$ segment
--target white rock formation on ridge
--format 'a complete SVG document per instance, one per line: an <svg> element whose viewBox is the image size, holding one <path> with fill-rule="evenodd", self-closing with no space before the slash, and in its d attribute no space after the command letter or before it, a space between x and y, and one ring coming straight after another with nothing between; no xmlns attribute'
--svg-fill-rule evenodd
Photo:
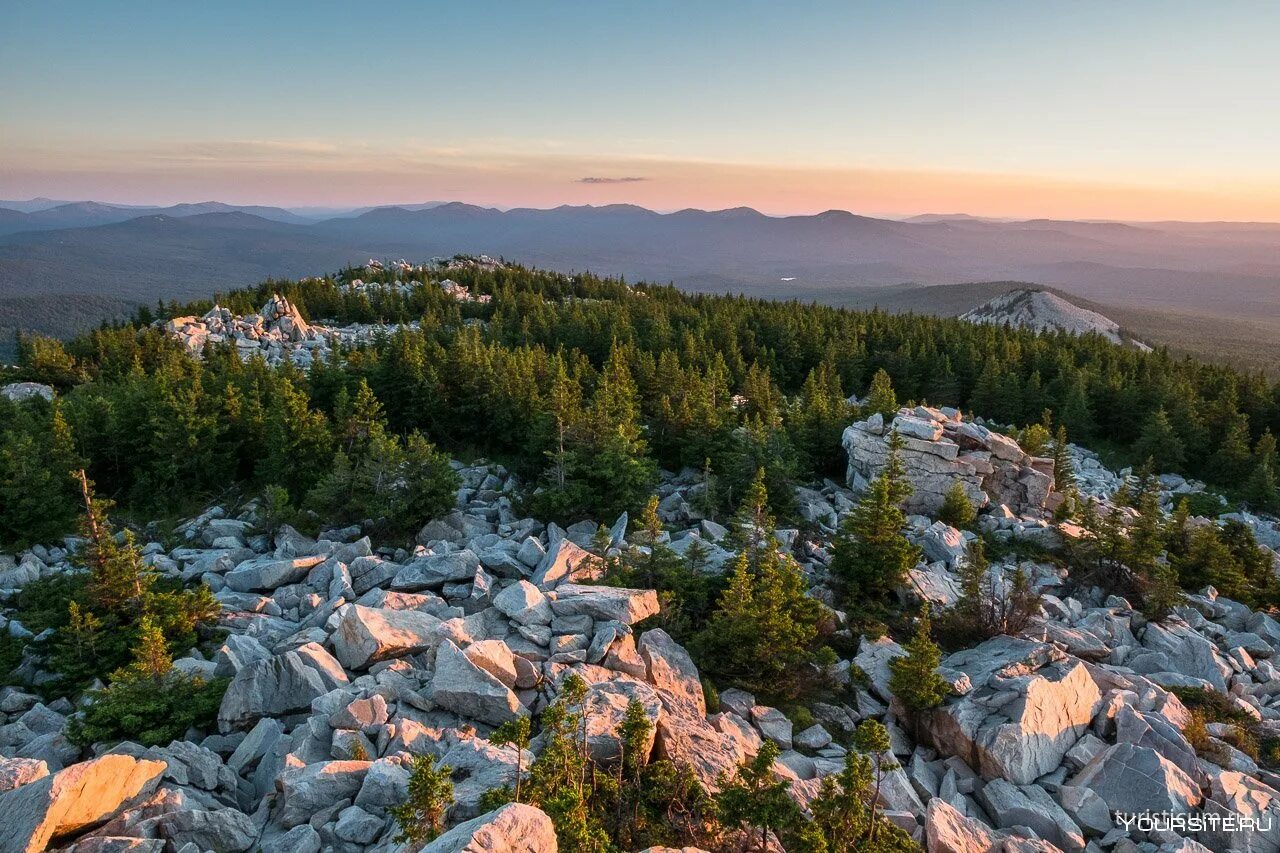
<svg viewBox="0 0 1280 853"><path fill-rule="evenodd" d="M1126 343L1148 352L1149 346L1124 336L1118 323L1099 313L1080 307L1053 293L1041 290L1021 289L1000 295L962 315L960 319L976 323L1013 326L1038 331L1061 331L1076 335L1095 333L1114 343Z"/></svg>

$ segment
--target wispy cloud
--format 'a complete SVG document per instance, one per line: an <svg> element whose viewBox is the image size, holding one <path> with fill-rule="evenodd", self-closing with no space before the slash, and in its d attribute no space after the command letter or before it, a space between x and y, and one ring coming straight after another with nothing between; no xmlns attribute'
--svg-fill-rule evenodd
<svg viewBox="0 0 1280 853"><path fill-rule="evenodd" d="M576 183L587 184L624 184L642 182L649 180L648 178L639 176L611 177L605 177L590 176L577 179Z"/></svg>

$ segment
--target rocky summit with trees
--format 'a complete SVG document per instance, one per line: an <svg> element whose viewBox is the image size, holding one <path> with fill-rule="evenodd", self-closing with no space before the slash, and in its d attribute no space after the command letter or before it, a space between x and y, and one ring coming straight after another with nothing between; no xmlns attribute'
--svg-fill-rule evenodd
<svg viewBox="0 0 1280 853"><path fill-rule="evenodd" d="M206 304L162 305L69 342L24 338L0 399L0 851L743 851L1118 851L1269 850L1280 847L1280 595L1275 465L1280 393L1259 377L1068 335L715 296L458 258L402 279L394 264L222 294ZM1186 816L1160 827L1128 818L1146 812Z"/></svg>

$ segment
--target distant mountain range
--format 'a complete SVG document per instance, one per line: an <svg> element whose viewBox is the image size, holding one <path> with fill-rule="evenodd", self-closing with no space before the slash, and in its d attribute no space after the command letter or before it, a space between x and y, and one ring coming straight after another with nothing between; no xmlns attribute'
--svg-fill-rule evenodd
<svg viewBox="0 0 1280 853"><path fill-rule="evenodd" d="M1246 323L1264 336L1258 343L1280 343L1280 225L1267 223L1127 223L1048 220L998 221L963 215L924 215L905 222L831 211L809 216L771 217L749 208L659 213L632 205L584 206L502 210L459 203L430 203L335 212L205 203L152 208L42 199L0 204L0 299L41 294L85 294L134 301L193 297L275 276L307 275L375 257L418 259L462 253L486 253L561 271L590 270L676 284L686 289L859 304L861 297L907 284L891 301L924 296L920 288L962 282L1028 282L1106 306L1109 317L1119 309ZM1152 343L1196 344L1151 337Z"/></svg>

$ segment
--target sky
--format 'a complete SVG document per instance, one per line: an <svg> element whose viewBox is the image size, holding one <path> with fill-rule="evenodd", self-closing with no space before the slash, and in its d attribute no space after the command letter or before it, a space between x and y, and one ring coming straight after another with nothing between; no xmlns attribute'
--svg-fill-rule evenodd
<svg viewBox="0 0 1280 853"><path fill-rule="evenodd" d="M1280 221L1280 4L1257 2L891 2L509 2L101 2L0 0L0 198L46 197L133 203L200 201L330 207L454 200L504 207L631 202L662 210L748 206L779 215L841 208L872 216L963 212L983 216Z"/></svg>

